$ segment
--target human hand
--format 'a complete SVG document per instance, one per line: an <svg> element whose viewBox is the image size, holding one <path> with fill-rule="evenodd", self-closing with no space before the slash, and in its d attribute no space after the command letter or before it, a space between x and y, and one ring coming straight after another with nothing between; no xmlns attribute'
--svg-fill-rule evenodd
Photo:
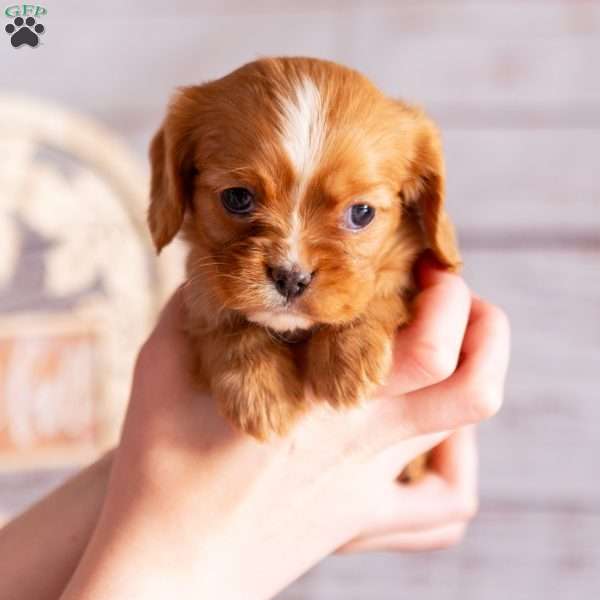
<svg viewBox="0 0 600 600"><path fill-rule="evenodd" d="M456 431L431 451L428 460L428 471L418 482L407 485L392 484L387 495L380 500L374 510L372 523L355 538L338 550L339 554L369 551L387 551L410 552L441 549L455 544L462 540L469 523L476 514L478 506L477 473L478 460L474 426L467 426Z"/></svg>
<svg viewBox="0 0 600 600"><path fill-rule="evenodd" d="M478 459L474 426L467 426L459 429L431 451L428 473L419 482L406 486L393 483L389 490L373 509L373 522L355 538L337 550L342 553L366 551L417 551L437 549L452 545L461 540L470 521L476 514L478 506L477 477ZM493 306L474 296L472 303L467 334L463 343L463 352L472 364L460 366L462 373L456 372L448 382L436 387L444 395L454 387L457 392L463 390L466 394L464 407L487 407L492 415L499 398L496 394L502 389L498 377L503 378L507 368L509 334L506 317ZM419 272L421 282L427 291L432 282L432 271L422 261ZM497 384L486 385L486 377ZM399 347L396 354L404 353L406 349ZM392 376L398 379L403 371L397 372ZM431 398L430 391L421 398ZM434 320L429 319L430 326L435 327ZM444 360L440 359L441 372ZM424 302L422 295L418 301Z"/></svg>
<svg viewBox="0 0 600 600"><path fill-rule="evenodd" d="M400 496L409 490L397 484L397 476L409 461L448 437L448 432L492 416L500 406L508 353L508 331L506 319L497 309L472 296L460 278L423 263L420 274L423 291L417 296L414 320L397 335L395 366L388 385L368 404L341 413L316 403L288 436L261 444L235 430L220 415L212 397L198 395L191 381L191 353L181 329L183 318L179 294L172 300L142 352L137 365L129 410L100 522L84 558L63 598L85 599L130 597L163 598L178 590L178 597L268 598L335 548L401 546L398 536L411 524L418 528L420 515L404 513ZM438 458L467 439L463 432L436 451ZM433 501L439 480L433 474L413 489L426 486Z"/></svg>

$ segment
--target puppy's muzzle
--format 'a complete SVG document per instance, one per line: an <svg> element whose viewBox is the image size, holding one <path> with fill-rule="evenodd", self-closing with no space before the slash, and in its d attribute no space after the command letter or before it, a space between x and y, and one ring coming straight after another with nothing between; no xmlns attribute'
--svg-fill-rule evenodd
<svg viewBox="0 0 600 600"><path fill-rule="evenodd" d="M292 268L268 266L267 270L267 274L272 281L279 294L288 300L292 300L302 295L309 285L314 274L303 271L298 267L294 265Z"/></svg>

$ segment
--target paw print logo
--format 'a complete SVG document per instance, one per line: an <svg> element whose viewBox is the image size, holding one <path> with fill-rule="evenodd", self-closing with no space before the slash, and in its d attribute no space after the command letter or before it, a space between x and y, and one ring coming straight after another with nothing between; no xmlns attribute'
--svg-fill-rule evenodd
<svg viewBox="0 0 600 600"><path fill-rule="evenodd" d="M39 43L39 34L43 34L45 30L44 26L41 24L36 24L34 17L29 17L25 20L21 17L16 17L13 22L15 24L10 24L6 25L5 30L7 34L11 35L11 43L13 47L17 48L23 45L27 45L31 47L36 47Z"/></svg>

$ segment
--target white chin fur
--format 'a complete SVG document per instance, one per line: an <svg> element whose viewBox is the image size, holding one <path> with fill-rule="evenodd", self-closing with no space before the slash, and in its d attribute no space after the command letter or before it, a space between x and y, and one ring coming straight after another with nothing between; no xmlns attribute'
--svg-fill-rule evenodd
<svg viewBox="0 0 600 600"><path fill-rule="evenodd" d="M251 321L277 331L289 331L309 329L313 323L311 319L294 313L282 312L262 311L250 314L247 318Z"/></svg>

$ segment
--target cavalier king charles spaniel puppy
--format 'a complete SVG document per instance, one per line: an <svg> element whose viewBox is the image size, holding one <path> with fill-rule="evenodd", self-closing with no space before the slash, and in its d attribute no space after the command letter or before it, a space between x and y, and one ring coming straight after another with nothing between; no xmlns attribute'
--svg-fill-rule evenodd
<svg viewBox="0 0 600 600"><path fill-rule="evenodd" d="M308 397L342 408L365 400L385 379L391 366L394 332L409 319L414 286L412 268L419 254L430 248L440 263L454 270L461 265L453 228L444 209L444 167L439 134L434 124L420 109L384 95L360 73L332 62L307 58L268 58L250 62L219 80L180 89L171 102L162 126L151 142L151 199L147 221L158 252L180 231L189 248L184 296L188 316L187 329L197 351L197 380L217 398L224 414L240 429L260 439L286 432L306 407Z"/></svg>

